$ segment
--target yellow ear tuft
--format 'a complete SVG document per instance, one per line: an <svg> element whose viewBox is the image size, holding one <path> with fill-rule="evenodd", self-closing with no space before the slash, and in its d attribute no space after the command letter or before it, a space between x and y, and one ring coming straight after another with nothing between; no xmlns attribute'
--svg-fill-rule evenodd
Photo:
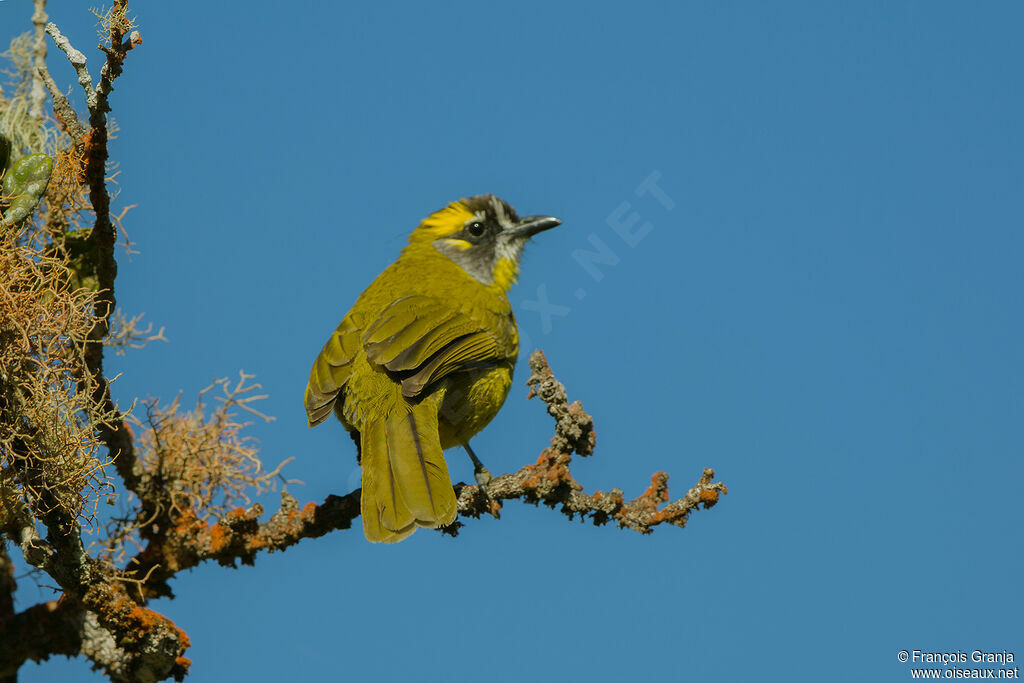
<svg viewBox="0 0 1024 683"><path fill-rule="evenodd" d="M474 217L474 213L467 208L462 202L453 202L442 209L433 213L422 221L420 225L410 234L410 241L432 241L455 233L463 228L466 222ZM457 240L452 240L454 246L461 249L468 248L468 243L464 246L456 244Z"/></svg>

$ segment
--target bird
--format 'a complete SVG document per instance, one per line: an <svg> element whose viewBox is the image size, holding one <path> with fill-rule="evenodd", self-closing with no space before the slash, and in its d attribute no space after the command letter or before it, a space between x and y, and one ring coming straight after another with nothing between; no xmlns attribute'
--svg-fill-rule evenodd
<svg viewBox="0 0 1024 683"><path fill-rule="evenodd" d="M490 477L469 446L469 440L494 418L508 395L519 350L518 326L506 292L517 280L523 248L532 236L562 224L553 216L533 215L521 218L509 204L491 193L456 200L429 215L412 231L400 255L363 292L324 345L313 364L305 394L305 407L310 428L326 420L333 412L355 440L362 473L360 508L365 537L372 542L397 543L418 529L449 526L457 515L457 501L442 450L463 445L477 466L478 482Z"/></svg>

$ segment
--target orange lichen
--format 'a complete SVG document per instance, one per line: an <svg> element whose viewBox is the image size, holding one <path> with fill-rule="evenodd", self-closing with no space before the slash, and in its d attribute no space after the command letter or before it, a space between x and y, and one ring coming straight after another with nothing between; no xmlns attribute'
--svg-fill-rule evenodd
<svg viewBox="0 0 1024 683"><path fill-rule="evenodd" d="M668 480L668 475L660 471L654 473L651 478L651 484L644 492L641 497L647 501L653 506L660 502L667 502L669 499L667 482Z"/></svg>
<svg viewBox="0 0 1024 683"><path fill-rule="evenodd" d="M210 541L210 548L211 552L216 553L222 552L229 544L230 540L230 530L219 523L215 523L209 527L208 533Z"/></svg>
<svg viewBox="0 0 1024 683"><path fill-rule="evenodd" d="M93 140L93 131L90 130L81 137L78 144L83 152L82 156L83 182L85 181L85 169L88 168L91 158L93 152L97 147Z"/></svg>
<svg viewBox="0 0 1024 683"><path fill-rule="evenodd" d="M75 188L85 182L85 166L83 158L83 148L75 146L63 151L58 152L53 155L54 164L47 195L54 196L58 199L69 200L73 197Z"/></svg>
<svg viewBox="0 0 1024 683"><path fill-rule="evenodd" d="M249 540L246 545L247 550L252 551L256 551L265 547L268 545L268 541L260 536L255 536Z"/></svg>
<svg viewBox="0 0 1024 683"><path fill-rule="evenodd" d="M187 509L182 511L173 530L173 534L184 537L190 537L197 533L203 526L191 509Z"/></svg>
<svg viewBox="0 0 1024 683"><path fill-rule="evenodd" d="M648 524L653 525L667 521L672 519L674 516L672 512L665 510L657 511L652 514Z"/></svg>
<svg viewBox="0 0 1024 683"><path fill-rule="evenodd" d="M719 498L718 492L713 489L707 489L700 492L700 502L704 504L705 508L709 508L713 506L718 502Z"/></svg>
<svg viewBox="0 0 1024 683"><path fill-rule="evenodd" d="M583 489L572 477L569 469L570 455L548 447L542 452L535 465L525 467L524 470L529 473L520 480L520 484L525 491L532 495L544 498L552 491L567 485L572 489L577 490Z"/></svg>
<svg viewBox="0 0 1024 683"><path fill-rule="evenodd" d="M190 645L188 636L170 620L162 615L136 603L122 584L101 579L92 583L83 594L68 597L63 595L60 602L54 603L58 609L63 605L73 604L75 612L82 607L96 615L103 626L115 636L120 647L133 652L146 642L165 641L170 637L176 641L176 650L173 654L181 657Z"/></svg>
<svg viewBox="0 0 1024 683"><path fill-rule="evenodd" d="M158 628L164 628L173 632L181 644L183 651L190 646L190 641L186 633L165 616L142 606L136 605L125 615L126 619L134 624L141 632L148 632Z"/></svg>
<svg viewBox="0 0 1024 683"><path fill-rule="evenodd" d="M127 614L128 618L136 623L140 627L149 630L160 623L156 613L140 606L136 606Z"/></svg>

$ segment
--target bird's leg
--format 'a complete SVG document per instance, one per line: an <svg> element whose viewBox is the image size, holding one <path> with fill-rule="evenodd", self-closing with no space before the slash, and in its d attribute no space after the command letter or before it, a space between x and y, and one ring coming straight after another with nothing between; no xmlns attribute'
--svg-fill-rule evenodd
<svg viewBox="0 0 1024 683"><path fill-rule="evenodd" d="M357 450L356 458L357 460L357 464L361 464L361 443L360 434L357 430L353 429L348 431L349 435L354 442Z"/></svg>
<svg viewBox="0 0 1024 683"><path fill-rule="evenodd" d="M462 444L474 464L474 478L478 485L484 486L491 481L492 475L479 459L467 442Z"/></svg>

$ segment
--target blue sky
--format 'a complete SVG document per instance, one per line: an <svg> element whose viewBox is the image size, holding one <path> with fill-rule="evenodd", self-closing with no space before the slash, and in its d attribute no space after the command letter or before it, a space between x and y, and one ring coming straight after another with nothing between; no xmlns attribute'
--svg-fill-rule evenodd
<svg viewBox="0 0 1024 683"><path fill-rule="evenodd" d="M564 224L529 245L513 300L524 339L523 359L505 409L473 443L493 472L511 471L536 458L553 431L541 404L525 401L525 354L543 347L557 375L595 418L598 450L573 470L588 490L621 487L630 498L642 492L654 470L667 470L677 497L710 465L731 491L718 507L649 536L570 522L552 510L507 503L501 521L469 522L457 540L422 531L395 547L371 546L357 530L307 542L237 571L205 565L176 579L177 600L155 605L191 635L192 681L332 680L431 681L478 674L496 681L649 679L899 681L910 677L899 650L1024 650L1021 639L1022 408L1022 177L1021 7L1010 3L827 3L457 4L199 3L136 3L143 45L131 53L111 100L121 132L113 147L128 231L142 253L120 263L118 302L129 313L144 312L171 340L109 361L122 405L136 396L189 397L218 377L254 372L270 396L264 407L277 421L252 427L268 464L295 456L286 473L307 483L292 490L303 502L349 491L359 479L351 444L337 423L307 430L301 398L310 363L360 291L392 260L419 219L457 197L494 191L524 213L556 214ZM83 51L96 40L91 15L75 3L53 2L50 15ZM23 681L100 680L81 659L24 668ZM596 239L615 255L597 279L572 256ZM0 4L0 24L10 36L28 25L30 2ZM650 229L628 245L610 224L635 212ZM471 467L461 451L449 453L454 478L471 480ZM60 83L74 84L73 73L51 47L51 69ZM654 173L669 202L635 190ZM50 595L25 583L22 606ZM559 309L547 321L535 311L542 296Z"/></svg>

